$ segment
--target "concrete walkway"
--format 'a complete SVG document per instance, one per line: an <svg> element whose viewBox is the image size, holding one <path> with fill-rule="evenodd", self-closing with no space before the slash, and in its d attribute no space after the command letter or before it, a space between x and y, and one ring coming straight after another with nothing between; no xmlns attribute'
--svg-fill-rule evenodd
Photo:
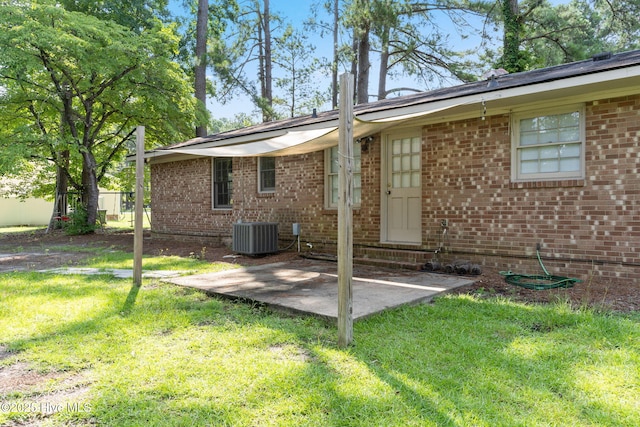
<svg viewBox="0 0 640 427"><path fill-rule="evenodd" d="M297 312L309 313L331 319L337 319L338 291L337 263L313 260L297 260L290 262L264 265L213 273L167 278L161 280L182 286L200 289L210 294L250 300L264 303L274 308ZM352 289L353 293L353 319L357 320L394 307L428 301L434 297L457 287L471 284L475 281L465 277L415 271L382 269L375 267L355 265L353 271Z"/></svg>
<svg viewBox="0 0 640 427"><path fill-rule="evenodd" d="M133 277L133 270L129 269L119 269L85 268L60 267L62 268L39 270L37 272L57 274L70 274L93 275L111 275L115 277L124 279ZM157 278L161 279L179 276L186 273L185 271L165 270L150 270L142 272L142 278Z"/></svg>

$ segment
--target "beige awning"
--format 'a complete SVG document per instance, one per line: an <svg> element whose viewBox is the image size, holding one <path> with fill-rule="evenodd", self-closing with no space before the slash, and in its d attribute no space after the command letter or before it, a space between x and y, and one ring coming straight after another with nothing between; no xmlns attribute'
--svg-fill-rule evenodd
<svg viewBox="0 0 640 427"><path fill-rule="evenodd" d="M338 118L322 124L322 128L315 124L288 130L284 129L263 137L259 134L247 135L215 142L169 149L165 150L157 150L148 157L156 157L174 154L179 154L203 157L244 157L279 156L303 154L323 150L337 145L338 139ZM359 117L355 117L353 133L354 140L378 133L390 127L454 107L460 104L441 105L424 110L424 105L416 111L416 107L392 115L391 111L382 116L378 113L374 114L363 114Z"/></svg>
<svg viewBox="0 0 640 427"><path fill-rule="evenodd" d="M188 147L157 151L168 154L174 153L213 157L237 157L276 156L298 154L321 150L335 145L337 136L333 137L333 133L337 134L337 126L329 126L317 129L295 130L288 131L282 135L254 141L235 143L231 141L226 141L215 146L203 147Z"/></svg>

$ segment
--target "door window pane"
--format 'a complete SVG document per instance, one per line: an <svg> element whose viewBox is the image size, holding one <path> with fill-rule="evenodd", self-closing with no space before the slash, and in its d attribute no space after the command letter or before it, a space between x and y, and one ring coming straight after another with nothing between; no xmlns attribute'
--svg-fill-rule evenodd
<svg viewBox="0 0 640 427"><path fill-rule="evenodd" d="M420 186L421 168L421 141L420 137L397 139L391 141L391 184L393 188L408 188Z"/></svg>

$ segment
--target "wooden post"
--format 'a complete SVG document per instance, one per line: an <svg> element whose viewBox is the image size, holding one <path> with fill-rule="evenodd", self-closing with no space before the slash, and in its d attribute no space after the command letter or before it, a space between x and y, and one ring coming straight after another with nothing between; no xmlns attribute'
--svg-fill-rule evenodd
<svg viewBox="0 0 640 427"><path fill-rule="evenodd" d="M348 72L340 76L340 103L338 156L339 162L339 184L338 189L339 193L338 208L338 246L337 250L338 260L338 346L345 347L351 344L353 336L352 278L353 268L353 217L352 213L353 199L353 170L354 166L353 149L353 98L354 84L353 75Z"/></svg>
<svg viewBox="0 0 640 427"><path fill-rule="evenodd" d="M145 126L138 126L136 129L136 174L135 197L134 235L134 252L133 279L134 285L140 287L142 283L142 264L143 242L144 185L144 146Z"/></svg>

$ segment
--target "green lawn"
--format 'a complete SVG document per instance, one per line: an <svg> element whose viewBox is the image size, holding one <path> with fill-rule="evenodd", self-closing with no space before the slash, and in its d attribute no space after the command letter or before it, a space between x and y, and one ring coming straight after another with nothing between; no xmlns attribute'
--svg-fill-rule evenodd
<svg viewBox="0 0 640 427"><path fill-rule="evenodd" d="M574 311L564 305L523 305L506 300L456 296L441 297L433 304L396 309L354 324L354 345L346 351L336 348L337 328L319 319L271 313L263 307L208 297L201 293L147 279L138 294L131 293L131 282L102 276L54 276L35 273L2 273L0 281L0 375L20 365L45 379L44 390L25 387L6 391L0 382L0 425L40 415L19 405L54 399L64 389L62 409L45 418L48 425L161 426L579 426L636 426L640 424L640 314L622 315L584 310ZM184 269L180 262L200 263L196 260L174 261L149 258L162 268ZM121 255L99 254L89 262L91 266L114 263ZM69 390L68 383L75 378L78 388Z"/></svg>

